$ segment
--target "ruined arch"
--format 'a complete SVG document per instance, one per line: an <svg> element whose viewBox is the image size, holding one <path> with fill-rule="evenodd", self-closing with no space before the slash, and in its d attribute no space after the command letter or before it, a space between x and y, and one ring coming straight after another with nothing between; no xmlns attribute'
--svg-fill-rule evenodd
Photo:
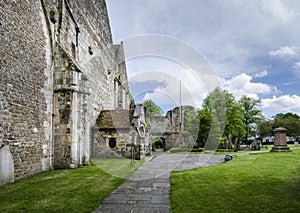
<svg viewBox="0 0 300 213"><path fill-rule="evenodd" d="M157 151L158 150L163 149L163 151L166 151L166 138L163 136L156 136L152 137L153 142L152 143L153 151Z"/></svg>

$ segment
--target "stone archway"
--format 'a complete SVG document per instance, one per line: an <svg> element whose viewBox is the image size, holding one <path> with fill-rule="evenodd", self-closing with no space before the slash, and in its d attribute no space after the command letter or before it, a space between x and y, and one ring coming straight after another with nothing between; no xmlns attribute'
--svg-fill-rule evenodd
<svg viewBox="0 0 300 213"><path fill-rule="evenodd" d="M166 139L164 137L160 136L153 136L152 139L152 145L153 151L166 151Z"/></svg>

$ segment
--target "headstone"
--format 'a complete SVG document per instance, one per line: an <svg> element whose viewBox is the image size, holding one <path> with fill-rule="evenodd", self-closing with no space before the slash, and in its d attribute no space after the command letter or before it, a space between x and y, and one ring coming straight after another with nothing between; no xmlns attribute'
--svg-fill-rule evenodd
<svg viewBox="0 0 300 213"><path fill-rule="evenodd" d="M287 152L291 151L289 147L287 146L286 135L287 129L280 127L279 128L275 128L273 131L274 135L274 146L272 148L271 152Z"/></svg>
<svg viewBox="0 0 300 213"><path fill-rule="evenodd" d="M5 146L1 149L0 150L0 185L6 184L6 183L15 181L14 180L14 164L13 157L10 151L9 146Z"/></svg>
<svg viewBox="0 0 300 213"><path fill-rule="evenodd" d="M299 142L295 141L294 143L294 147L299 147Z"/></svg>

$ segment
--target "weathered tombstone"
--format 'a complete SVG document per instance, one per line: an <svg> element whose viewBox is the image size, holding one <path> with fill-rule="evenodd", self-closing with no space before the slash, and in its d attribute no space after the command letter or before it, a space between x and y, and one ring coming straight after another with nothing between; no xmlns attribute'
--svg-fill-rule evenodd
<svg viewBox="0 0 300 213"><path fill-rule="evenodd" d="M14 164L13 157L11 153L8 145L3 147L0 150L0 185L6 184L6 183L10 182L14 182Z"/></svg>
<svg viewBox="0 0 300 213"><path fill-rule="evenodd" d="M294 143L294 147L299 147L299 142L295 141Z"/></svg>
<svg viewBox="0 0 300 213"><path fill-rule="evenodd" d="M287 146L286 135L287 129L280 127L279 128L275 128L273 131L274 135L274 146L272 148L271 152L287 152L291 151L289 147Z"/></svg>

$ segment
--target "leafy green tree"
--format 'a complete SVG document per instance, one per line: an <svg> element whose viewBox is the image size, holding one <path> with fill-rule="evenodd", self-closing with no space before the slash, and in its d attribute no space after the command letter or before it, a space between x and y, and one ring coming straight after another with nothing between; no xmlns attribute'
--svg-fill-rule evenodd
<svg viewBox="0 0 300 213"><path fill-rule="evenodd" d="M241 106L235 99L228 91L217 88L204 100L203 105L203 109L211 113L214 122L211 123L215 125L211 125L217 128L211 132L214 132L223 130L225 131L220 133L222 134L218 134L220 138L215 138L218 142L222 136L225 136L230 142L231 145L231 139L239 138L243 136L245 132L244 130L244 126L242 114L242 110ZM228 144L224 139L224 146L228 149ZM235 147L237 147L237 142ZM219 127L216 126L219 125ZM201 126L201 121L200 124Z"/></svg>
<svg viewBox="0 0 300 213"><path fill-rule="evenodd" d="M185 110L183 106L183 131L184 129L183 134L185 139L185 143L191 148L195 146L197 140L199 129L199 120L198 111L194 109Z"/></svg>
<svg viewBox="0 0 300 213"><path fill-rule="evenodd" d="M262 138L269 136L273 135L272 134L273 126L273 120L268 119L264 119L259 122L258 123L257 127L258 135Z"/></svg>
<svg viewBox="0 0 300 213"><path fill-rule="evenodd" d="M203 109L208 111L212 113L212 114L218 121L220 125L220 126L222 130L225 126L226 120L226 95L227 91L223 90L219 89L221 88L217 88L206 97L208 98L205 98L202 107L203 105Z"/></svg>
<svg viewBox="0 0 300 213"><path fill-rule="evenodd" d="M290 112L283 114L282 113L274 115L273 128L282 127L286 128L287 130L287 135L293 137L295 137L300 136L300 116L296 114Z"/></svg>
<svg viewBox="0 0 300 213"><path fill-rule="evenodd" d="M217 148L221 137L223 136L223 131L226 124L226 91L219 89L221 88L217 88L212 92L210 93L204 101L203 104L203 109L211 113L211 121L210 128L207 139L206 140L205 146L204 148L209 150L209 149L213 150Z"/></svg>
<svg viewBox="0 0 300 213"><path fill-rule="evenodd" d="M255 126L263 119L261 111L257 109L259 101L253 98L247 97L248 96L243 96L239 101L242 107L243 120L246 134L245 135L245 141L247 142L249 135L255 136L254 126Z"/></svg>
<svg viewBox="0 0 300 213"><path fill-rule="evenodd" d="M145 101L144 100L143 106L144 104L145 108L146 106L150 116L161 116L163 114L163 110L158 106L150 99L149 99Z"/></svg>
<svg viewBox="0 0 300 213"><path fill-rule="evenodd" d="M238 147L238 139L244 137L245 133L245 127L243 121L243 111L242 107L238 101L234 98L232 94L226 92L226 120L226 124L225 128L224 135L230 143L226 146L226 143L225 146L227 149L229 144L231 146L232 143L231 139L236 139L235 142L235 149L239 148Z"/></svg>
<svg viewBox="0 0 300 213"><path fill-rule="evenodd" d="M198 115L200 120L199 125L199 131L197 140L197 144L198 146L203 148L208 137L211 126L212 118L212 113L204 109L198 111Z"/></svg>

